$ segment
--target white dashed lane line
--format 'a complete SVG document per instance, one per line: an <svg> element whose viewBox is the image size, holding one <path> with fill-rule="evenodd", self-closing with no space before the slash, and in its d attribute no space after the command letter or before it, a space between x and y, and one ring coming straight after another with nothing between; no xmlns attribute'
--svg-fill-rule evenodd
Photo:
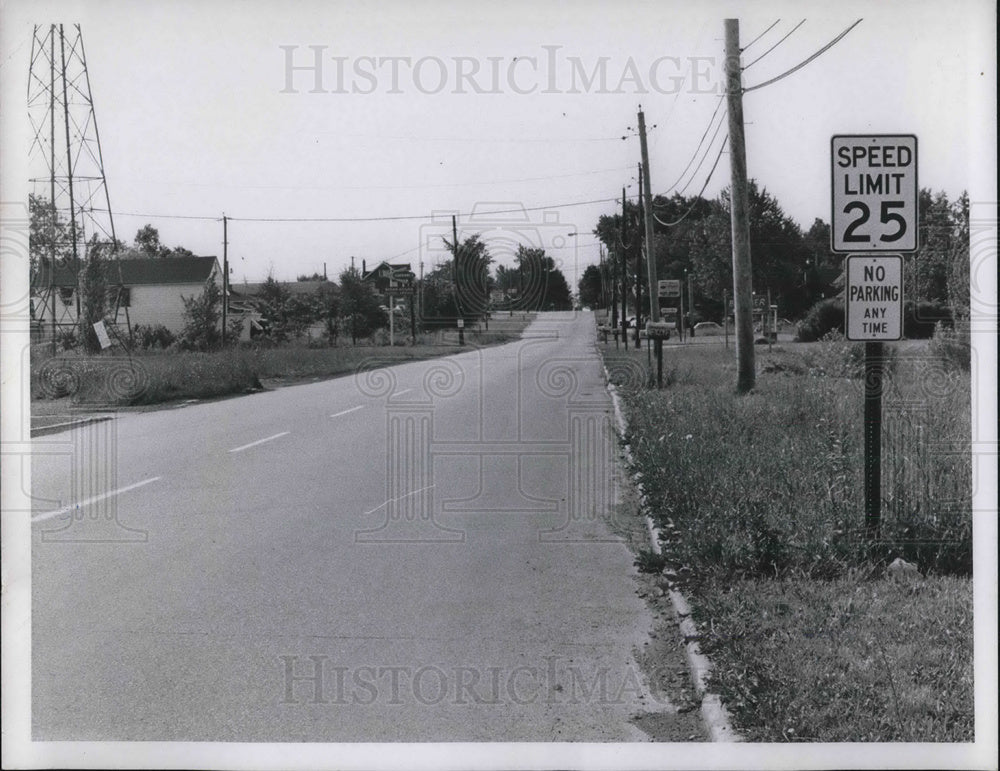
<svg viewBox="0 0 1000 771"><path fill-rule="evenodd" d="M330 415L331 418L335 418L363 409L365 405L360 405Z"/></svg>
<svg viewBox="0 0 1000 771"><path fill-rule="evenodd" d="M105 493L91 497L81 502L74 504L52 511L40 514L32 518L32 523L42 521L66 514L102 500L119 495L144 486L159 480L162 477L153 477L134 484Z"/></svg>
<svg viewBox="0 0 1000 771"><path fill-rule="evenodd" d="M250 448L273 440L291 433L288 430L250 443L236 448L231 449L227 452L234 453L239 452Z"/></svg>

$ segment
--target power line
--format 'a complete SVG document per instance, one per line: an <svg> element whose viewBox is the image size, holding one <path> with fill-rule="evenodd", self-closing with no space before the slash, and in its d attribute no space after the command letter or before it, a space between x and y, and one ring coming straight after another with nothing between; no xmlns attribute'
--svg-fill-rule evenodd
<svg viewBox="0 0 1000 771"><path fill-rule="evenodd" d="M744 71L765 57L778 47L800 27L805 23L806 19L802 19L795 27L760 56L748 64L742 67Z"/></svg>
<svg viewBox="0 0 1000 771"><path fill-rule="evenodd" d="M243 190L352 190L399 190L471 187L562 179L625 171L632 167L628 166L566 174L521 178L514 178L473 182L408 185L376 185L354 186L312 185L222 185L196 182L186 183L164 183L185 187L224 188L228 187Z"/></svg>
<svg viewBox="0 0 1000 771"><path fill-rule="evenodd" d="M680 218L673 222L668 223L661 220L656 216L655 211L652 213L655 220L660 224L667 227L673 227L679 224L689 215L701 197L711 180L716 169L729 137L727 134L720 146L719 151L711 169L700 191L694 198L690 206Z"/></svg>
<svg viewBox="0 0 1000 771"><path fill-rule="evenodd" d="M393 135L381 135L352 133L318 132L319 134L345 138L357 138L414 142L456 142L479 143L547 143L558 142L564 144L568 142L603 142L620 141L621 136L609 137L586 137L530 138L499 137L495 138L487 137L440 137Z"/></svg>
<svg viewBox="0 0 1000 771"><path fill-rule="evenodd" d="M743 89L744 94L774 83L792 74L806 65L828 50L846 36L855 27L864 19L860 18L843 31L829 43L801 62L792 68L781 74L771 79L759 84Z"/></svg>
<svg viewBox="0 0 1000 771"><path fill-rule="evenodd" d="M113 216L134 217L139 218L162 219L199 220L221 222L222 216L192 215L182 215L160 214L147 213L125 212L113 211Z"/></svg>
<svg viewBox="0 0 1000 771"><path fill-rule="evenodd" d="M229 217L229 221L246 222L369 222L394 221L425 221L434 217L432 213L422 215L410 215L371 217L351 217L341 218L319 217L315 218L247 217ZM620 200L616 197L586 201L551 204L533 207L522 207L481 212L455 213L457 217L489 216L500 214L540 211L612 202Z"/></svg>
<svg viewBox="0 0 1000 771"><path fill-rule="evenodd" d="M759 40L778 24L780 21L780 17L768 27L761 33L756 37L749 43L741 49L741 53L747 50L755 43Z"/></svg>
<svg viewBox="0 0 1000 771"><path fill-rule="evenodd" d="M679 176L677 180L659 195L665 195L674 190L687 173L698 154L710 129L716 117L723 102L724 95L720 95L715 110L712 115L709 122L704 131L695 150L684 169ZM721 120L712 138L709 143L710 147L721 126ZM697 173L697 168L692 175L692 179ZM704 155L701 162L704 162ZM708 149L705 154L707 156Z"/></svg>

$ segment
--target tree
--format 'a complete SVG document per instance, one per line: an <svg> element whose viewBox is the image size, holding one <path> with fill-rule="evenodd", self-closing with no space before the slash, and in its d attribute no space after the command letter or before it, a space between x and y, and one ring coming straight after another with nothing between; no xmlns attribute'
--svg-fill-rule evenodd
<svg viewBox="0 0 1000 771"><path fill-rule="evenodd" d="M316 289L315 296L315 302L319 319L323 321L325 335L330 344L336 344L339 336L339 318L341 314L340 292L337 286L331 282L325 282Z"/></svg>
<svg viewBox="0 0 1000 771"><path fill-rule="evenodd" d="M68 225L47 198L29 193L29 275L33 285L40 279L40 266L52 264L68 266L72 258L72 247Z"/></svg>
<svg viewBox="0 0 1000 771"><path fill-rule="evenodd" d="M914 260L910 260L911 276L908 298L917 301L927 301L941 305L949 301L948 289L950 264L954 256L956 229L953 208L944 191L933 194L930 189L924 188L919 191L918 199L919 237L918 251Z"/></svg>
<svg viewBox="0 0 1000 771"><path fill-rule="evenodd" d="M107 282L105 273L106 267L102 248L89 249L80 276L80 316L78 320L80 335L86 353L99 353L102 348L92 325L103 320L106 312Z"/></svg>
<svg viewBox="0 0 1000 771"><path fill-rule="evenodd" d="M300 282L317 281L327 281L326 276L317 272L312 273L314 274L309 275L305 274L297 276L296 281Z"/></svg>
<svg viewBox="0 0 1000 771"><path fill-rule="evenodd" d="M544 249L519 245L515 258L522 280L523 289L518 298L518 307L525 310L571 310L573 306L571 291L567 281L552 259L546 255Z"/></svg>
<svg viewBox="0 0 1000 771"><path fill-rule="evenodd" d="M181 344L184 348L196 350L206 350L216 346L221 340L220 327L222 292L212 277L205 282L202 294L189 298L183 297L185 325L180 337Z"/></svg>
<svg viewBox="0 0 1000 771"><path fill-rule="evenodd" d="M947 287L950 306L955 320L968 320L970 316L970 285L971 281L970 250L970 214L968 193L965 190L952 206L952 215L954 235L947 279Z"/></svg>
<svg viewBox="0 0 1000 771"><path fill-rule="evenodd" d="M358 338L369 336L385 325L387 320L370 285L362 280L360 272L354 268L348 268L341 273L339 279L341 290L341 313L352 339L352 343L356 345Z"/></svg>
<svg viewBox="0 0 1000 771"><path fill-rule="evenodd" d="M489 309L489 303L493 280L490 274L490 266L493 260L480 234L474 234L459 244L456 255L456 244L443 239L448 250L452 253L456 265L455 282L455 297L459 312L463 317L475 319L487 313Z"/></svg>
<svg viewBox="0 0 1000 771"><path fill-rule="evenodd" d="M601 305L602 289L602 279L600 266L590 265L585 270L579 282L578 287L580 302L583 306L597 307Z"/></svg>
<svg viewBox="0 0 1000 771"><path fill-rule="evenodd" d="M170 250L161 244L158 230L151 225L147 224L137 231L134 241L134 247L141 257L165 257L170 255Z"/></svg>
<svg viewBox="0 0 1000 771"><path fill-rule="evenodd" d="M257 305L262 317L262 324L268 337L277 342L282 342L288 339L289 335L288 322L288 305L290 297L288 290L269 273L261 288L258 298Z"/></svg>
<svg viewBox="0 0 1000 771"><path fill-rule="evenodd" d="M453 276L453 264L450 260L425 274L421 286L421 325L426 328L452 327L459 315Z"/></svg>

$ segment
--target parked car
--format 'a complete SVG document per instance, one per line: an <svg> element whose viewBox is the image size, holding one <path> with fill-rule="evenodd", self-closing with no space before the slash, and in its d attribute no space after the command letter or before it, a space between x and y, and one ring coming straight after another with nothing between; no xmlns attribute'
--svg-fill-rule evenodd
<svg viewBox="0 0 1000 771"><path fill-rule="evenodd" d="M696 324L693 329L694 336L700 336L723 335L724 331L723 327L715 322L709 321L704 321Z"/></svg>

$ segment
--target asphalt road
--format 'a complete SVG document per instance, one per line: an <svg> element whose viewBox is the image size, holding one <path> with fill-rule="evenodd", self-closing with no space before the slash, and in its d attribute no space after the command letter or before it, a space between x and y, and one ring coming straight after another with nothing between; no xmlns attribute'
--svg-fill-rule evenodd
<svg viewBox="0 0 1000 771"><path fill-rule="evenodd" d="M663 696L651 692L635 658L653 625L648 608L636 595L631 556L607 519L614 465L609 414L591 314L542 314L520 342L401 366L350 377L151 413L134 414L34 440L32 563L32 733L35 740L392 741L627 741L648 739L632 720L636 715L673 713Z"/></svg>

